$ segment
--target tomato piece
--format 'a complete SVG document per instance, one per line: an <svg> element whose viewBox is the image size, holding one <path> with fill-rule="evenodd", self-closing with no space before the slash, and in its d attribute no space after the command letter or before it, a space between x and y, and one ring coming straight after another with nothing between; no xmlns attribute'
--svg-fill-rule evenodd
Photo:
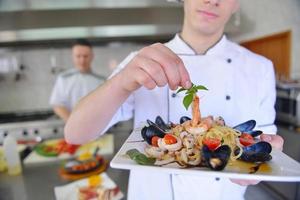
<svg viewBox="0 0 300 200"><path fill-rule="evenodd" d="M168 145L177 143L177 139L171 134L167 134L164 136L164 140L167 145L168 143Z"/></svg>
<svg viewBox="0 0 300 200"><path fill-rule="evenodd" d="M49 152L53 152L54 148L50 146L44 146L43 150L48 153Z"/></svg>
<svg viewBox="0 0 300 200"><path fill-rule="evenodd" d="M221 140L217 138L206 138L203 140L203 144L207 146L209 149L210 150L212 151L218 148L221 144Z"/></svg>
<svg viewBox="0 0 300 200"><path fill-rule="evenodd" d="M239 139L240 143L244 146L249 146L255 143L254 140L253 136L247 133L242 133Z"/></svg>
<svg viewBox="0 0 300 200"><path fill-rule="evenodd" d="M157 136L153 136L151 139L151 145L157 147L158 147L158 141L159 137Z"/></svg>

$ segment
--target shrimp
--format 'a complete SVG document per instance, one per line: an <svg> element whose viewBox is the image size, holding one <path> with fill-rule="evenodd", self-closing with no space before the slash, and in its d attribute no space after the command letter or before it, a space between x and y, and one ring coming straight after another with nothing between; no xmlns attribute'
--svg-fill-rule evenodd
<svg viewBox="0 0 300 200"><path fill-rule="evenodd" d="M199 98L196 94L193 99L192 112L192 120L191 124L193 127L197 126L197 125L199 122L201 118L201 115L199 107Z"/></svg>
<svg viewBox="0 0 300 200"><path fill-rule="evenodd" d="M186 131L192 134L196 135L205 132L212 127L213 121L213 117L211 116L206 117L202 119L201 120L201 115L199 107L199 97L197 96L195 96L193 100L192 115L192 120L190 121L186 121L183 125Z"/></svg>
<svg viewBox="0 0 300 200"><path fill-rule="evenodd" d="M193 126L192 127L191 123L187 123L185 127L185 130L189 133L194 134L192 135L197 135L205 132L209 129L208 125L204 123L200 123L199 125Z"/></svg>

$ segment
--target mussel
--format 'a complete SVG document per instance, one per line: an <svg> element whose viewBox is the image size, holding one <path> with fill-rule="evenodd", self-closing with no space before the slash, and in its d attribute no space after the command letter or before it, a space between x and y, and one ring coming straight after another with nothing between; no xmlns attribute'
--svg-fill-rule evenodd
<svg viewBox="0 0 300 200"><path fill-rule="evenodd" d="M148 126L143 127L141 131L141 134L144 140L149 144L151 144L151 140L153 136L157 136L161 138L163 138L164 137L166 133L160 128L155 124L152 122L154 124L152 124Z"/></svg>
<svg viewBox="0 0 300 200"><path fill-rule="evenodd" d="M217 148L216 150L212 151L205 145L204 145L202 149L203 154L206 164L213 170L218 171L223 170L226 166L230 157L231 151L230 147L227 145L223 145Z"/></svg>
<svg viewBox="0 0 300 200"><path fill-rule="evenodd" d="M233 127L233 129L237 130L241 132L248 132L253 130L256 125L256 121L254 120L249 120L245 122L240 124Z"/></svg>
<svg viewBox="0 0 300 200"><path fill-rule="evenodd" d="M187 121L191 120L192 119L186 116L184 116L180 118L180 124L182 124Z"/></svg>
<svg viewBox="0 0 300 200"><path fill-rule="evenodd" d="M171 129L171 125L166 124L163 119L159 116L157 116L154 123L153 121L152 121L148 119L146 120L149 125L157 126L159 128L165 132L167 132Z"/></svg>
<svg viewBox="0 0 300 200"><path fill-rule="evenodd" d="M272 157L270 154L272 150L272 147L268 142L262 141L259 142L254 144L243 148L243 152L240 158L242 160L248 162L264 162L268 161L272 159Z"/></svg>
<svg viewBox="0 0 300 200"><path fill-rule="evenodd" d="M256 137L262 134L263 132L260 130L252 130L245 133L252 135L250 136L255 137Z"/></svg>
<svg viewBox="0 0 300 200"><path fill-rule="evenodd" d="M154 122L148 119L146 120L148 124L149 125L157 126Z"/></svg>
<svg viewBox="0 0 300 200"><path fill-rule="evenodd" d="M157 116L155 120L156 125L166 132L171 129L170 125L166 124L163 119L159 116Z"/></svg>
<svg viewBox="0 0 300 200"><path fill-rule="evenodd" d="M252 137L256 137L262 134L263 132L260 130L253 130L256 125L256 121L254 120L249 120L245 122L233 127L233 129L240 131L240 132L250 134Z"/></svg>

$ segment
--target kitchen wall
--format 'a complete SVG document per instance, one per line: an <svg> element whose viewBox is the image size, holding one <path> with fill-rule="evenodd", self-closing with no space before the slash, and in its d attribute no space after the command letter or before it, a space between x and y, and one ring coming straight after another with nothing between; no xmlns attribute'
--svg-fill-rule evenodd
<svg viewBox="0 0 300 200"><path fill-rule="evenodd" d="M59 71L72 68L71 52L71 48L48 48L19 48L16 50L0 49L0 58L7 58L16 57L19 65L21 64L25 66L24 70L18 72L20 76L19 80L16 80L16 72L0 73L0 112L35 110L49 109L50 107L48 103L52 88ZM109 45L94 47L95 58L93 64L93 68L97 73L106 77L110 75L114 67L128 55L132 51L142 48L143 44L130 43L126 43L110 43ZM52 73L53 69L56 73Z"/></svg>
<svg viewBox="0 0 300 200"><path fill-rule="evenodd" d="M292 30L292 35L291 76L293 78L300 79L300 23L300 0L250 0L240 0L241 4L241 11L240 28L229 36L236 41L245 41L265 36L270 35L288 30Z"/></svg>
<svg viewBox="0 0 300 200"><path fill-rule="evenodd" d="M50 44L48 48L21 48L10 50L4 49L0 49L0 57L14 56L18 59L19 63L25 66L18 81L15 80L16 74L12 73L2 75L0 69L0 112L49 109L48 101L57 73L52 74L51 71L55 65L55 72L72 67L70 48L51 48ZM300 42L300 0L241 0L240 21L237 15L232 22L240 22L240 25L229 30L228 33L230 38L238 42L245 41L288 30L292 30L292 50L291 77L300 79ZM141 48L144 44L128 43L114 43L110 45L98 46L94 48L95 52L94 69L100 74L107 76L111 73L112 69L109 67L121 61L129 52Z"/></svg>

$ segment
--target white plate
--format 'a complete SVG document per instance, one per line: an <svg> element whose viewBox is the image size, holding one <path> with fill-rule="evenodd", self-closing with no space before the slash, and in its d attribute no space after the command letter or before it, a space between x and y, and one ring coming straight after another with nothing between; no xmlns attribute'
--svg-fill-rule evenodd
<svg viewBox="0 0 300 200"><path fill-rule="evenodd" d="M146 146L146 142L142 142L143 138L142 138L140 133L140 129L135 129L131 134L119 151L114 157L110 164L112 168L125 169L129 170L140 169L144 169L148 171L154 171L158 170L161 172L176 174L196 175L203 176L223 177L239 179L244 179L259 180L270 181L293 182L300 182L300 163L294 160L282 152L280 151L274 150L271 152L272 160L262 165L256 173L250 174L250 169L252 164L247 164L244 162L239 162L239 164L228 164L224 170L220 171L212 171L211 169L203 167L188 168L182 169L177 163L173 163L163 166L148 166L140 165L135 162L129 158L126 154L127 151L134 148L138 150L143 153Z"/></svg>
<svg viewBox="0 0 300 200"><path fill-rule="evenodd" d="M88 178L86 178L61 186L56 186L54 189L56 200L74 200L78 199L78 189L81 187L86 187L88 184ZM106 173L102 173L97 176L101 176L102 178L103 184L102 182L102 187L109 189L112 189L116 187L116 185L110 178ZM122 192L120 190L114 198L116 200L122 199L124 196Z"/></svg>

